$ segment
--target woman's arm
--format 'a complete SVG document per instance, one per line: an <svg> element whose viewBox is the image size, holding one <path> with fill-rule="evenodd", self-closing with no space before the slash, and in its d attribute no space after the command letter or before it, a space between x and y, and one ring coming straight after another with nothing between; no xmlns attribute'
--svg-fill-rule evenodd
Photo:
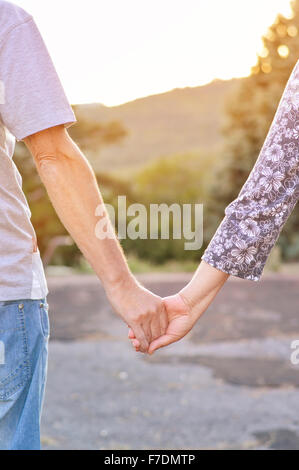
<svg viewBox="0 0 299 470"><path fill-rule="evenodd" d="M230 275L256 281L260 279L268 256L299 197L299 60L292 72L284 91L269 131L256 163L238 196L225 210L225 216L204 254L200 265L190 283L176 295L165 299L165 306L168 314L169 324L166 334L151 343L150 352L180 339L188 332L207 308ZM138 344L130 330L129 335L134 345L138 350Z"/></svg>
<svg viewBox="0 0 299 470"><path fill-rule="evenodd" d="M236 199L225 210L225 216L217 231L203 255L202 259L211 265L227 273L241 278L258 281L262 274L267 259L282 229L299 198L299 112L299 60L294 68L286 86L264 144L254 167Z"/></svg>

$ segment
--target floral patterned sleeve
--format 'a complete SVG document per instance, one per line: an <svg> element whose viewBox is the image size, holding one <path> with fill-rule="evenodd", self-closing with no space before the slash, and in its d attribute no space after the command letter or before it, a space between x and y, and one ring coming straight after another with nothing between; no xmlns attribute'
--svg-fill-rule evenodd
<svg viewBox="0 0 299 470"><path fill-rule="evenodd" d="M299 197L299 59L288 81L267 136L258 158L247 180L236 199L225 208L225 216L202 257L204 261L222 271L241 278L257 281L260 279L266 261L287 219L291 213Z"/></svg>

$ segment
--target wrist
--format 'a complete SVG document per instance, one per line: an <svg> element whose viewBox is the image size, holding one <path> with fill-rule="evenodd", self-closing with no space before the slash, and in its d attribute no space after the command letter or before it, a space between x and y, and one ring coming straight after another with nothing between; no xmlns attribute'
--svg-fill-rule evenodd
<svg viewBox="0 0 299 470"><path fill-rule="evenodd" d="M115 279L104 282L104 287L107 294L111 297L115 295L122 294L122 293L134 290L138 287L138 282L130 271L129 272L122 274L124 275L119 276Z"/></svg>
<svg viewBox="0 0 299 470"><path fill-rule="evenodd" d="M182 289L178 294L181 298L185 304L188 310L191 317L196 321L199 319L203 312L202 303L201 305L202 300L199 295L195 296L193 290L189 288L188 284L187 286Z"/></svg>

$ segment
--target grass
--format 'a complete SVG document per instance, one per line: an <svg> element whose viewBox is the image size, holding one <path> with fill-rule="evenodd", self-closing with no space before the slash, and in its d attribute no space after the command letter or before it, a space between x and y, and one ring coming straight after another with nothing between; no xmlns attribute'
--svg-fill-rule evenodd
<svg viewBox="0 0 299 470"><path fill-rule="evenodd" d="M149 261L141 259L133 255L129 255L128 259L128 263L133 273L140 274L154 272L194 272L199 264L190 260L184 261L179 261L173 260L166 262L162 264L154 264Z"/></svg>
<svg viewBox="0 0 299 470"><path fill-rule="evenodd" d="M140 259L133 255L128 255L128 262L129 266L133 273L138 274L142 274L156 272L156 273L161 272L167 273L168 272L194 272L199 264L191 261L174 261L176 260L169 261L161 265L156 264L146 260ZM82 259L79 267L55 266L51 266L51 265L46 268L46 274L49 276L62 276L80 274L94 274L94 272L90 266L82 256Z"/></svg>
<svg viewBox="0 0 299 470"><path fill-rule="evenodd" d="M188 260L186 261L181 261L173 260L160 264L153 263L147 260L141 259L132 254L129 254L128 259L128 263L132 272L136 274L159 273L184 273L182 272L193 273L196 269L199 263ZM265 269L265 272L277 272L292 275L299 275L299 263L292 262L287 263L281 262L279 254L274 248L268 259ZM61 276L81 274L94 274L93 270L82 256L80 266L76 267L56 266L48 266L46 272L48 276Z"/></svg>

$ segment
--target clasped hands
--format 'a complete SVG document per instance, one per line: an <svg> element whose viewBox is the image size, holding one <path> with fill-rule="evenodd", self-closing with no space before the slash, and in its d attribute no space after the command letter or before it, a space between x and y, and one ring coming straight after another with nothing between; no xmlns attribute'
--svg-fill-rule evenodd
<svg viewBox="0 0 299 470"><path fill-rule="evenodd" d="M124 281L122 285L114 287L107 291L108 298L113 308L122 318L129 327L128 337L136 351L151 354L156 350L179 340L191 330L197 319L182 292L162 299L139 284L133 278L128 281Z"/></svg>

